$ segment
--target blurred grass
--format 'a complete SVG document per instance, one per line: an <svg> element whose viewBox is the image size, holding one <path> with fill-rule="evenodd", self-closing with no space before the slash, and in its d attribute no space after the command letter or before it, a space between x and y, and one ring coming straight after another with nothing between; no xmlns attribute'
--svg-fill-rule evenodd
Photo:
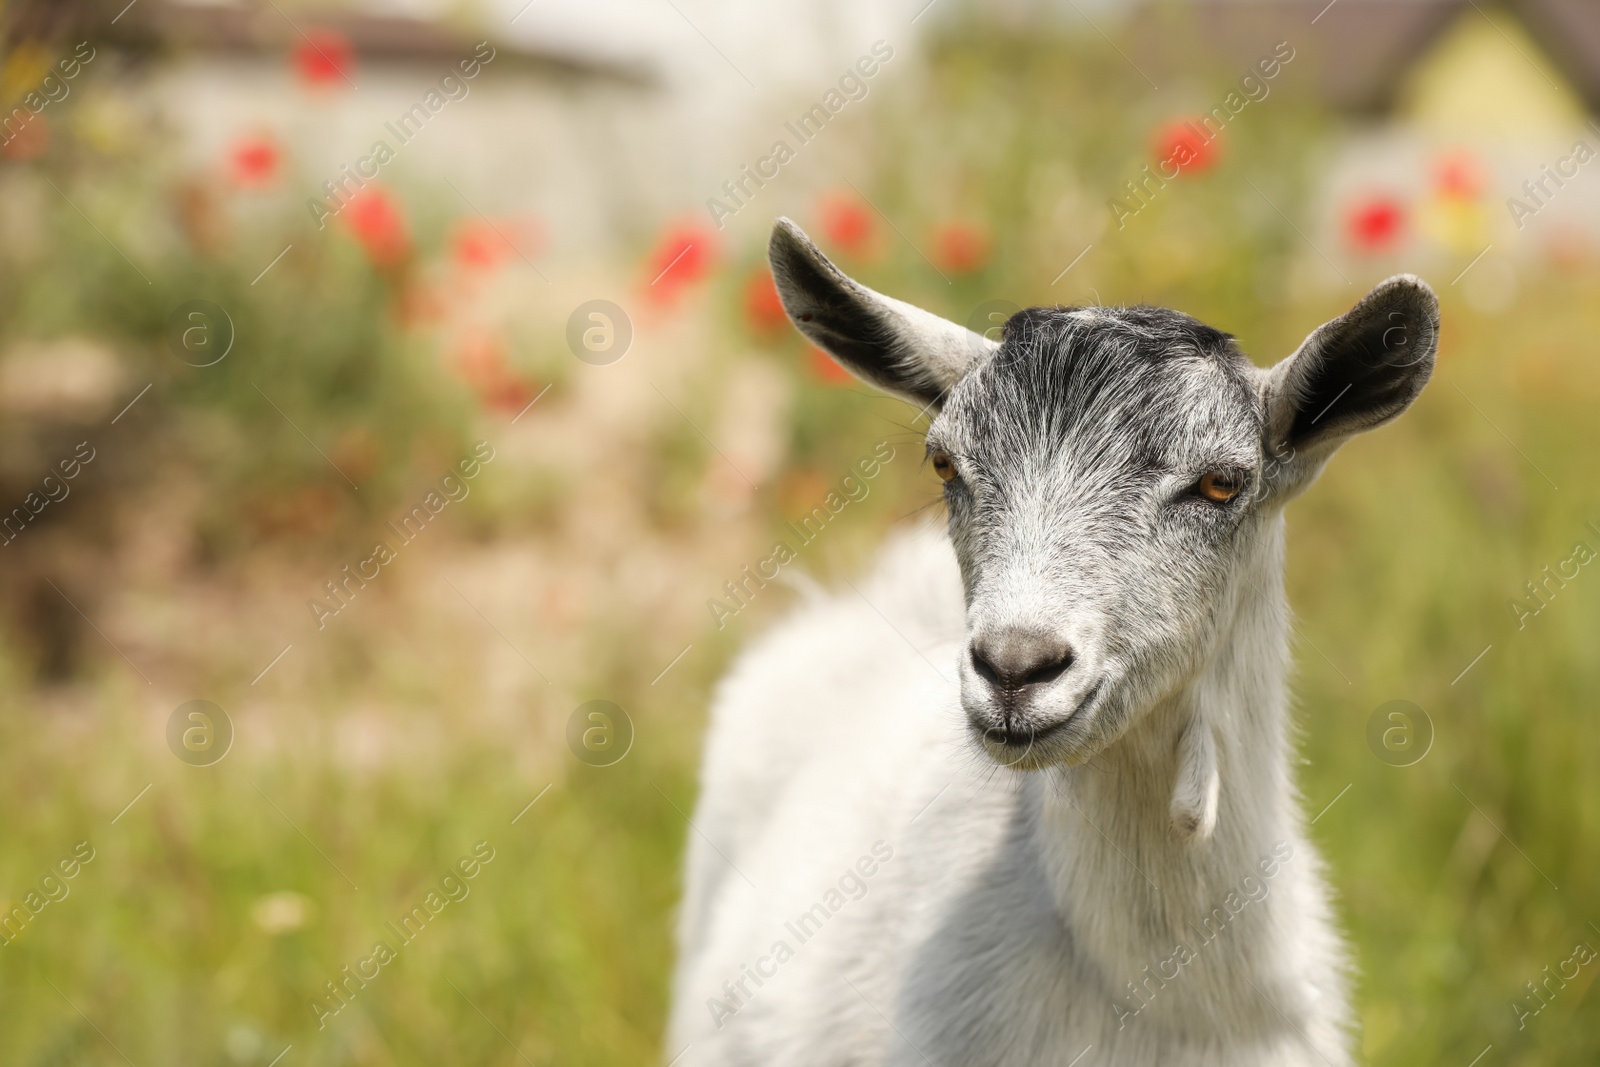
<svg viewBox="0 0 1600 1067"><path fill-rule="evenodd" d="M722 632L707 624L663 637L660 617L619 598L570 628L584 655L559 665L572 702L525 678L510 722L484 716L495 682L467 669L462 648L377 614L341 622L283 698L257 697L220 666L205 679L236 716L235 752L214 768L189 768L168 757L142 687L108 650L65 696L38 688L17 655L0 658L1 885L14 902L80 839L97 855L15 943L0 947L0 1061L22 1064L269 1064L293 1064L653 1063L668 1002L671 919L708 691L735 648L784 604L773 592ZM1466 1063L1492 1042L1494 1064L1589 1064L1600 1060L1591 966L1521 1031L1510 1004L1580 940L1600 947L1600 787L1592 702L1600 687L1600 572L1588 566L1523 630L1507 602L1580 540L1600 549L1596 476L1600 275L1592 264L1544 272L1501 314L1479 313L1444 285L1445 327L1437 380L1401 423L1350 445L1290 515L1290 593L1298 618L1296 694L1307 815L1340 798L1315 825L1356 951L1365 1046L1372 1064ZM874 200L910 231L949 214L982 220L993 245L984 267L944 283L912 248L888 235L880 255L842 262L869 283L962 320L983 300L1148 302L1174 305L1232 332L1265 363L1353 301L1355 291L1297 286L1300 238L1240 180L1253 175L1292 218L1307 210L1307 176L1295 161L1314 154L1330 123L1284 87L1230 132L1215 172L1174 185L1122 235L1102 234L1105 198L1146 159L1153 114L1128 119L1142 82L1113 54L1040 35L1024 40L970 27L936 47L921 92L884 93L858 139L875 169ZM424 431L442 435L433 457L463 438L468 416L390 316L391 290L347 248L284 264L289 296L264 298L244 284L256 265L160 259L157 295L139 294L94 237L78 237L13 267L4 308L16 335L91 328L156 367L166 307L201 290L239 313L315 436L362 423L383 443L385 500L398 499L420 469L407 442ZM731 368L768 360L790 387L781 470L752 498L758 517L733 556L702 511L721 457L671 410L634 442L625 479L643 498L630 547L680 564L669 595L693 603L766 549L773 532L885 438L898 455L803 565L825 576L858 568L887 528L937 498L904 405L814 378L796 337L763 335L738 321L740 288L756 247L714 281L702 311L713 339L684 402L703 426ZM250 446L195 459L194 474L211 488L325 480L329 474L254 396L237 363L168 401ZM417 566L438 567L473 538L522 537L544 552L577 551L551 532L559 515L584 508L592 479L491 469L466 529ZM309 1003L481 839L496 859L321 1032ZM566 754L561 733L575 700L602 695L631 710L639 734L629 757L612 768L588 768ZM1366 748L1367 717L1397 697L1422 705L1437 728L1432 752L1413 768L1387 767ZM303 922L272 928L256 916L269 900L305 901ZM370 760L351 756L375 715L392 747ZM1092 236L1100 247L1058 288L1049 282ZM699 649L657 682L658 647ZM545 757L531 766L504 731L537 737ZM258 561L222 537L222 567ZM222 531L238 498L215 496Z"/></svg>

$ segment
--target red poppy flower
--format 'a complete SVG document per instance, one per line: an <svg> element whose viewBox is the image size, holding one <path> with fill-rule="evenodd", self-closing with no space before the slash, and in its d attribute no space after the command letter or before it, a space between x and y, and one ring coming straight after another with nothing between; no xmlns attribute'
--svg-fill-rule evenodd
<svg viewBox="0 0 1600 1067"><path fill-rule="evenodd" d="M989 241L987 236L979 227L964 223L950 223L937 228L933 238L933 260L940 269L949 273L964 274L976 271L984 267L988 261Z"/></svg>
<svg viewBox="0 0 1600 1067"><path fill-rule="evenodd" d="M492 221L476 217L465 219L456 226L450 241L452 258L459 267L468 270L493 270L514 257L530 257L537 242L535 227L526 220L506 220Z"/></svg>
<svg viewBox="0 0 1600 1067"><path fill-rule="evenodd" d="M23 160L38 158L47 151L50 141L49 124L43 115L32 115L12 132L7 129L3 143L3 151L8 158Z"/></svg>
<svg viewBox="0 0 1600 1067"><path fill-rule="evenodd" d="M260 188L273 184L278 176L281 160L281 151L275 140L265 135L254 135L236 142L229 152L229 171L233 181L241 187Z"/></svg>
<svg viewBox="0 0 1600 1067"><path fill-rule="evenodd" d="M370 259L377 266L392 265L405 257L409 250L409 239L404 221L395 198L381 186L370 184L360 190L344 205L341 214Z"/></svg>
<svg viewBox="0 0 1600 1067"><path fill-rule="evenodd" d="M819 348L813 346L809 349L810 357L810 369L818 380L830 385L849 385L855 380L852 374L841 365L830 355Z"/></svg>
<svg viewBox="0 0 1600 1067"><path fill-rule="evenodd" d="M787 317L770 270L763 267L754 272L747 281L744 292L746 314L752 325L759 331L770 332L782 328L787 322Z"/></svg>
<svg viewBox="0 0 1600 1067"><path fill-rule="evenodd" d="M349 73L353 70L353 50L348 40L341 34L325 29L311 29L302 36L293 53L293 63L300 80L309 87L324 88L340 84L348 84Z"/></svg>
<svg viewBox="0 0 1600 1067"><path fill-rule="evenodd" d="M1403 205L1393 197L1382 194L1367 196L1353 204L1346 214L1345 225L1347 240L1357 250L1370 255L1390 251L1398 242L1404 229L1405 217Z"/></svg>
<svg viewBox="0 0 1600 1067"><path fill-rule="evenodd" d="M692 223L676 226L666 232L646 260L647 275L646 294L655 303L665 306L675 303L687 286L703 278L709 272L713 251L713 237L705 228Z"/></svg>
<svg viewBox="0 0 1600 1067"><path fill-rule="evenodd" d="M479 391L480 400L489 410L503 414L514 414L521 411L537 395L531 384L508 374L496 381L491 387Z"/></svg>
<svg viewBox="0 0 1600 1067"><path fill-rule="evenodd" d="M870 210L853 197L842 194L831 194L823 200L821 207L821 228L828 241L850 254L859 255L865 252L874 235L873 217Z"/></svg>
<svg viewBox="0 0 1600 1067"><path fill-rule="evenodd" d="M1437 161L1434 171L1435 185L1440 194L1448 198L1464 200L1475 200L1480 196L1486 183L1482 166L1474 156L1464 151L1449 154Z"/></svg>
<svg viewBox="0 0 1600 1067"><path fill-rule="evenodd" d="M461 338L453 353L455 372L471 386L485 407L498 412L517 412L536 395L530 385L517 376L510 364L506 347L502 339L485 332L474 331Z"/></svg>
<svg viewBox="0 0 1600 1067"><path fill-rule="evenodd" d="M498 266L510 251L505 240L492 226L480 219L470 219L459 225L451 239L452 257L459 266L470 269L492 269Z"/></svg>
<svg viewBox="0 0 1600 1067"><path fill-rule="evenodd" d="M1169 163L1181 173L1203 173L1215 165L1218 153L1215 139L1197 119L1185 119L1170 122L1158 129L1154 139L1153 150L1158 163L1165 164Z"/></svg>

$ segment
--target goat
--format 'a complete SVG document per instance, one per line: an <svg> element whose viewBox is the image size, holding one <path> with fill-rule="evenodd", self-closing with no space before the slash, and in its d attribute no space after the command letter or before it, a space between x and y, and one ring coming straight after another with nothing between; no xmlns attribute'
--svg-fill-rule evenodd
<svg viewBox="0 0 1600 1067"><path fill-rule="evenodd" d="M1352 1063L1348 960L1294 787L1285 683L1288 614L1282 587L1284 503L1307 487L1342 441L1394 419L1416 398L1432 372L1440 316L1433 290L1413 275L1388 279L1270 370L1252 366L1229 336L1176 311L1147 307L1031 308L1009 318L998 343L854 282L784 218L768 249L780 295L796 327L864 380L932 412L926 453L943 483L949 537L927 528L896 536L870 581L836 596L816 594L739 659L716 693L688 859L667 1054L692 1065L1343 1067Z"/></svg>

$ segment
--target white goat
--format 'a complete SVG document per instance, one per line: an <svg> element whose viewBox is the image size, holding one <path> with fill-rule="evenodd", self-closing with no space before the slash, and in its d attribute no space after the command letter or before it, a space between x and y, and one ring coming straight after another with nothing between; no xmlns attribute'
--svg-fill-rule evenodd
<svg viewBox="0 0 1600 1067"><path fill-rule="evenodd" d="M1419 278L1393 277L1267 372L1252 367L1229 337L1176 312L1151 308L1028 309L1009 320L1000 344L857 284L837 270L791 222L779 220L769 252L784 305L800 330L868 381L937 412L926 436L931 463L944 480L950 537L926 529L899 537L863 587L807 603L743 656L717 693L690 847L668 1055L690 1065L1155 1065L1159 1067L1342 1067L1351 1063L1346 958L1293 784L1285 685L1287 611L1282 590L1284 503L1309 483L1342 440L1396 417L1430 377L1439 323L1436 297Z"/></svg>

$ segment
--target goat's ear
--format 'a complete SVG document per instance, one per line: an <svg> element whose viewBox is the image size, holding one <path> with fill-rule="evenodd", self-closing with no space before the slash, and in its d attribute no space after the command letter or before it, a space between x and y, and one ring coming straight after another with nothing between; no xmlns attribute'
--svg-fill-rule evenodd
<svg viewBox="0 0 1600 1067"><path fill-rule="evenodd" d="M866 382L923 406L934 406L980 357L997 348L997 343L961 326L909 304L877 293L853 280L831 263L794 222L782 217L775 224L769 244L769 257L776 285L787 314L802 333Z"/></svg>
<svg viewBox="0 0 1600 1067"><path fill-rule="evenodd" d="M1440 322L1438 299L1427 283L1412 275L1398 275L1378 285L1351 310L1313 331L1294 354L1267 371L1265 389L1267 484L1271 488L1292 493L1307 484L1330 455L1349 437L1391 421L1412 403L1432 375Z"/></svg>

